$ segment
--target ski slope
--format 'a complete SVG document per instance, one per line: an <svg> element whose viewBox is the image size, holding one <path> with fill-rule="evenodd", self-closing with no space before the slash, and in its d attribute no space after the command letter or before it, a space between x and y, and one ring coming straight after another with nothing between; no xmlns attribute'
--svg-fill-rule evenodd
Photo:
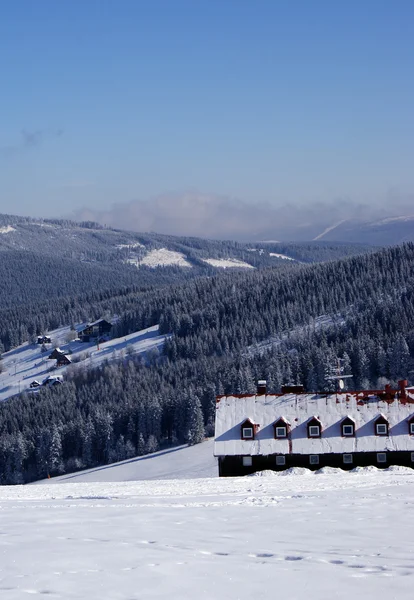
<svg viewBox="0 0 414 600"><path fill-rule="evenodd" d="M66 483L115 482L146 480L152 480L206 478L218 477L218 467L217 460L213 455L214 443L212 439L203 443L192 446L184 445L166 449L150 454L76 473L64 475L40 482L46 484Z"/></svg>
<svg viewBox="0 0 414 600"><path fill-rule="evenodd" d="M141 354L162 346L167 336L159 334L158 325L152 327L133 333L121 338L116 338L100 344L81 342L77 340L68 342L67 338L70 333L70 327L63 327L48 333L52 340L52 344L47 344L48 352L42 353L40 345L26 343L4 354L1 362L3 370L0 374L0 401L26 390L36 394L36 391L30 390L30 383L34 380L41 382L50 375L64 377L68 369L75 369L80 366L90 368L97 367L105 361L112 361L119 360L128 354ZM56 361L47 359L55 346L68 353L73 364L55 369Z"/></svg>
<svg viewBox="0 0 414 600"><path fill-rule="evenodd" d="M20 600L34 596L75 600L129 600L170 598L180 600L266 600L276 595L293 600L345 600L349 598L385 600L411 600L414 577L414 543L411 524L414 499L414 472L400 467L381 471L371 468L348 472L329 470L314 473L300 469L285 473L239 478L207 478L131 481L92 481L98 474L90 472L75 483L54 483L0 488L1 528L0 592L2 600ZM164 470L174 472L177 453L164 454Z"/></svg>

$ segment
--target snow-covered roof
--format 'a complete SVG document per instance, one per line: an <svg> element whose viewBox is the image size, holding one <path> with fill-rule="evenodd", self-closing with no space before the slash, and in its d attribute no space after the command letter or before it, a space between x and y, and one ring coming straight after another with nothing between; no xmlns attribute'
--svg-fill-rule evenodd
<svg viewBox="0 0 414 600"><path fill-rule="evenodd" d="M222 396L217 398L216 411L215 446L214 452L216 456L239 455L302 454L347 453L370 451L414 451L414 435L409 434L409 419L414 416L414 388L407 390L407 396L404 400L396 393L387 399L382 399L376 394L366 395L362 393L312 394ZM282 417L290 423L291 431L287 439L274 439L274 423ZM241 440L241 425L248 417L259 427L254 440ZM308 438L307 427L309 420L316 416L322 424L322 434L320 438ZM375 421L381 416L385 417L389 424L389 436L375 436ZM355 437L342 437L341 422L348 417L355 421Z"/></svg>
<svg viewBox="0 0 414 600"><path fill-rule="evenodd" d="M106 323L111 324L110 322L103 318L101 318L89 324L88 327L93 327L91 326L99 325L101 323Z"/></svg>
<svg viewBox="0 0 414 600"><path fill-rule="evenodd" d="M100 324L101 323L107 323L112 326L111 322L103 318L101 318L93 322L80 325L76 327L76 332L80 333L89 328Z"/></svg>

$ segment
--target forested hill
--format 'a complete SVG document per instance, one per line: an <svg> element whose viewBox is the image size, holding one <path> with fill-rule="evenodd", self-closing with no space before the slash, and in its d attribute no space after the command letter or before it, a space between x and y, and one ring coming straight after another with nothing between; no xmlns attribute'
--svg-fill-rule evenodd
<svg viewBox="0 0 414 600"><path fill-rule="evenodd" d="M57 389L46 389L34 397L22 395L0 404L0 451L1 481L14 483L105 463L152 451L164 443L200 442L205 432L212 434L216 393L254 391L256 379L267 378L270 390L278 391L282 383L302 383L311 391L327 389L326 368L338 356L353 375L351 387L376 387L412 374L414 350L414 244L409 244L375 253L312 266L298 265L294 268L233 272L140 293L134 305L132 291L125 306L123 296L117 299L121 317L116 327L119 336L159 322L163 331L174 333L161 355L154 354L145 361L131 354L120 362L108 364L92 371L74 367L69 380Z"/></svg>
<svg viewBox="0 0 414 600"><path fill-rule="evenodd" d="M318 242L299 244L244 244L149 234L141 234L104 228L95 223L78 223L60 220L42 220L0 215L0 342L0 349L7 350L59 326L98 318L111 313L123 314L136 304L142 292L150 295L157 289L199 278L207 278L227 270L253 270L271 267L284 270L298 268L300 264L333 260L339 257L371 251L369 246Z"/></svg>
<svg viewBox="0 0 414 600"><path fill-rule="evenodd" d="M231 260L241 263L240 268L275 266L282 260L291 260L311 263L337 259L341 257L363 253L372 249L372 245L361 243L314 242L294 243L263 242L259 243L245 243L211 240L189 237L180 237L150 233L138 233L106 228L92 222L77 223L72 221L51 219L34 219L0 214L0 253L12 250L24 250L33 254L58 258L74 259L83 263L128 264L153 267L159 265L177 265L183 268L196 267L211 271L217 268L232 265L224 263L209 264L212 259ZM167 250L163 255L159 250Z"/></svg>

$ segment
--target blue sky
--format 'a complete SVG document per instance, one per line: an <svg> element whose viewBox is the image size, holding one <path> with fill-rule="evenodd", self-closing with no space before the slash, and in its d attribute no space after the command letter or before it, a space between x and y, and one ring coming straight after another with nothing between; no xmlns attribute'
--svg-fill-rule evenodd
<svg viewBox="0 0 414 600"><path fill-rule="evenodd" d="M305 204L336 201L379 203L414 198L414 151L414 3L410 0L381 1L283 0L38 0L9 0L0 6L0 212L44 217L65 215L85 207L92 211L109 209L114 204L187 194L192 190L214 197L227 197L248 203Z"/></svg>

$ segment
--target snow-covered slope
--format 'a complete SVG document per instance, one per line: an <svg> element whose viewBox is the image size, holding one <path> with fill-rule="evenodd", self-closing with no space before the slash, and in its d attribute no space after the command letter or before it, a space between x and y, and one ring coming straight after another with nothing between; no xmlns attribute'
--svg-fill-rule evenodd
<svg viewBox="0 0 414 600"><path fill-rule="evenodd" d="M284 260L288 260L293 261L296 260L291 257L283 254L275 253L270 252L269 255L269 256L279 258Z"/></svg>
<svg viewBox="0 0 414 600"><path fill-rule="evenodd" d="M294 600L346 600L350 599L407 600L411 598L414 573L414 544L410 527L414 490L414 474L401 468L382 472L371 469L352 473L330 472L238 478L16 486L0 488L2 561L0 567L1 600L20 600L34 595L71 600L94 599L129 600L170 598L180 600L266 600L275 595Z"/></svg>
<svg viewBox="0 0 414 600"><path fill-rule="evenodd" d="M244 268L253 269L254 267L246 262L231 258L225 259L215 259L210 258L206 259L203 259L203 261L211 266L218 268Z"/></svg>
<svg viewBox="0 0 414 600"><path fill-rule="evenodd" d="M0 234L12 233L16 229L9 225L8 226L0 227Z"/></svg>
<svg viewBox="0 0 414 600"><path fill-rule="evenodd" d="M155 268L159 266L173 266L175 265L181 267L193 267L188 261L183 253L178 252L166 249L167 248L161 248L152 250L140 261L136 264L141 264L150 267Z"/></svg>
<svg viewBox="0 0 414 600"><path fill-rule="evenodd" d="M68 369L76 369L79 364L91 368L95 367L106 361L120 360L126 354L139 354L163 345L166 335L159 335L158 326L154 326L144 330L133 333L125 337L113 339L99 345L77 341L68 342L67 339L71 332L69 327L63 327L48 333L52 340L52 344L47 344L48 352L41 353L41 345L26 343L8 352L3 354L2 366L3 371L0 375L0 401L25 390L30 389L30 383L34 380L41 382L48 376L63 376ZM65 367L55 368L56 360L48 360L49 355L55 346L68 353L73 364Z"/></svg>
<svg viewBox="0 0 414 600"><path fill-rule="evenodd" d="M218 477L217 459L213 455L213 440L209 440L203 443L192 446L185 445L162 450L155 453L112 464L54 478L40 483L95 482L119 482L145 480L184 479Z"/></svg>

